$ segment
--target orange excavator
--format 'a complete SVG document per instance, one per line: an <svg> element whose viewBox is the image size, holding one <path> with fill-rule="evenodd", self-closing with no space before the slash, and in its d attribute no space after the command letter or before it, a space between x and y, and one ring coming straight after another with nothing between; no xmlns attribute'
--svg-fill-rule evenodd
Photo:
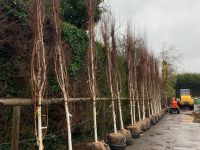
<svg viewBox="0 0 200 150"><path fill-rule="evenodd" d="M171 100L171 104L169 110L170 114L171 113L177 112L175 113L180 114L180 109L176 100L175 96L172 96Z"/></svg>

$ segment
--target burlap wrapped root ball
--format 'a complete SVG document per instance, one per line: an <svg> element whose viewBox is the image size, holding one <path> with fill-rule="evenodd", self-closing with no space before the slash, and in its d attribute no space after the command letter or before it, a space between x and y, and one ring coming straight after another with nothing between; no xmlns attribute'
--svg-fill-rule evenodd
<svg viewBox="0 0 200 150"><path fill-rule="evenodd" d="M157 123L156 118L155 114L154 116L153 114L150 118L150 121L151 125L155 125Z"/></svg>
<svg viewBox="0 0 200 150"><path fill-rule="evenodd" d="M135 124L133 125L131 125L127 127L127 130L129 130L132 136L132 138L139 138L140 136L141 131L141 127L139 125Z"/></svg>
<svg viewBox="0 0 200 150"><path fill-rule="evenodd" d="M109 145L111 149L112 150L125 150L126 148L126 138L123 134L116 132L118 133L111 133L106 136L106 141Z"/></svg>
<svg viewBox="0 0 200 150"><path fill-rule="evenodd" d="M144 133L143 132L142 125L141 121L137 122L136 125L140 127L140 134Z"/></svg>
<svg viewBox="0 0 200 150"><path fill-rule="evenodd" d="M163 117L166 113L166 108L162 109L162 115Z"/></svg>
<svg viewBox="0 0 200 150"><path fill-rule="evenodd" d="M147 122L148 121L145 120L141 121L137 123L141 128L141 129L143 132L147 130L148 129Z"/></svg>
<svg viewBox="0 0 200 150"><path fill-rule="evenodd" d="M151 122L149 118L146 118L145 121L146 121L147 129L150 129L151 125Z"/></svg>
<svg viewBox="0 0 200 150"><path fill-rule="evenodd" d="M126 137L123 135L119 133L111 133L107 135L106 138L107 143L112 144L120 145L124 145L126 141Z"/></svg>
<svg viewBox="0 0 200 150"><path fill-rule="evenodd" d="M159 112L157 113L158 119L159 120L163 119L162 118L161 112Z"/></svg>
<svg viewBox="0 0 200 150"><path fill-rule="evenodd" d="M146 119L142 121L142 127L145 132L148 128L148 119L147 121Z"/></svg>
<svg viewBox="0 0 200 150"><path fill-rule="evenodd" d="M159 112L161 113L161 117L163 117L164 114L163 109Z"/></svg>
<svg viewBox="0 0 200 150"><path fill-rule="evenodd" d="M123 130L119 130L118 133L119 133L124 136L125 136L126 140L126 145L129 146L127 145L132 145L133 143L133 141L132 136L130 131L125 129L121 129Z"/></svg>
<svg viewBox="0 0 200 150"><path fill-rule="evenodd" d="M156 122L159 122L159 118L158 114L156 114L154 115Z"/></svg>
<svg viewBox="0 0 200 150"><path fill-rule="evenodd" d="M107 144L103 141L100 141L96 142L88 143L85 149L88 150L110 150L110 148L108 144Z"/></svg>

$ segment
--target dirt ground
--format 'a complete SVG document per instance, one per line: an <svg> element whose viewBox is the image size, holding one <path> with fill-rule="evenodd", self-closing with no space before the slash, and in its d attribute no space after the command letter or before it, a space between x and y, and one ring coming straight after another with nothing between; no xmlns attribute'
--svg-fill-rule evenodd
<svg viewBox="0 0 200 150"><path fill-rule="evenodd" d="M166 114L164 118L157 124L154 126L149 130L142 135L141 138L134 140L134 144L132 146L128 146L126 150L200 150L200 124L198 123L194 123L193 120L194 118L192 114L192 111L188 110L183 110L182 109L181 114Z"/></svg>

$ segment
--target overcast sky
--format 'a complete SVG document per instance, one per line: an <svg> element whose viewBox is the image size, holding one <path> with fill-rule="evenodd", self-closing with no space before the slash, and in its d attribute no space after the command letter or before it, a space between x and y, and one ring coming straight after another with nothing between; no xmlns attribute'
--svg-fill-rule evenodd
<svg viewBox="0 0 200 150"><path fill-rule="evenodd" d="M158 55L164 43L169 46L174 45L183 55L183 64L181 72L200 72L200 0L105 0L106 4L110 6L115 15L117 23L122 33L126 25L126 21L131 19L134 24L135 24L136 32L146 32L147 37L149 45L156 55Z"/></svg>

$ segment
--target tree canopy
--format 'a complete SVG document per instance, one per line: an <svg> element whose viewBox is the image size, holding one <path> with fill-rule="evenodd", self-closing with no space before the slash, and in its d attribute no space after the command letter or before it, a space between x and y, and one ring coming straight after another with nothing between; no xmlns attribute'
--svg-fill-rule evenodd
<svg viewBox="0 0 200 150"><path fill-rule="evenodd" d="M86 7L84 3L84 0L61 0L61 12L62 20L66 22L68 22L78 27L79 28L86 29L87 23L87 14ZM95 13L95 22L98 22L100 18L101 12L102 14L102 8L101 10L100 5L102 1L103 0L98 0L98 6Z"/></svg>
<svg viewBox="0 0 200 150"><path fill-rule="evenodd" d="M60 12L62 19L63 22L67 22L78 27L79 28L86 29L88 16L87 18L87 12L84 0L59 0L61 1L60 8ZM0 0L0 4L3 9L10 15L17 16L21 18L24 18L27 14L26 9L28 6L28 4L29 0ZM100 20L100 16L103 10L104 9L100 6L102 2L102 0L98 0L98 3L97 8L95 12L95 23L96 23ZM49 4L48 0L46 1L46 5L50 5Z"/></svg>

